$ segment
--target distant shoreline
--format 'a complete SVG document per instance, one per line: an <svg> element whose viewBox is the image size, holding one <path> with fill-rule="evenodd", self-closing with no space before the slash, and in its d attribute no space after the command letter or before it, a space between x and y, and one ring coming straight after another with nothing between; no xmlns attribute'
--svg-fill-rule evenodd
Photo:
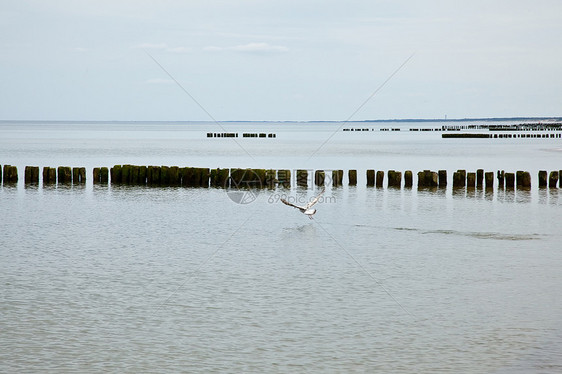
<svg viewBox="0 0 562 374"><path fill-rule="evenodd" d="M562 122L562 116L560 117L503 117L444 119L380 119L358 120L343 121L339 120L229 120L217 121L220 123L406 123L433 122L445 123L450 122L454 123L463 122L489 122L493 121L497 122L518 121L541 121ZM85 124L94 123L114 123L118 124L141 123L165 123L169 124L190 123L215 123L215 121L207 120L41 120L37 119L21 120L0 119L0 123L62 123L66 124L73 123Z"/></svg>

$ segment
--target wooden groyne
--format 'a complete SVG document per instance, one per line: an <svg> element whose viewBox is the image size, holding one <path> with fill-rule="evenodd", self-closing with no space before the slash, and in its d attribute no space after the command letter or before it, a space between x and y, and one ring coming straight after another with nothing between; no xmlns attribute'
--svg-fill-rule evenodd
<svg viewBox="0 0 562 374"><path fill-rule="evenodd" d="M167 166L141 166L125 164L111 167L94 167L91 176L94 184L165 187L274 188L278 186L289 188L293 186L304 188L328 185L339 187L344 185L344 175L347 175L346 185L356 186L358 182L358 172L354 169L346 170L318 170L302 169L290 170L227 168L206 168ZM415 173L411 170L401 171L368 169L366 173L366 186L371 188L408 189L414 187L414 175L417 175L417 189L446 189L449 182L449 172L445 170L423 170ZM465 189L530 189L532 185L531 173L524 171L507 172L504 170L490 171L479 169L474 171L458 170L451 173L452 189L467 188ZM62 166L56 167L44 167L41 174L39 166L26 166L24 174L25 185L39 184L41 175L43 186L62 184L86 184L86 168ZM562 170L539 170L537 177L538 188L553 188L562 187L560 182ZM19 183L17 166L4 165L0 170L0 180L6 185Z"/></svg>
<svg viewBox="0 0 562 374"><path fill-rule="evenodd" d="M276 133L243 133L242 136L244 138L276 138ZM238 138L238 133L213 133L209 132L208 134L207 132L207 138Z"/></svg>

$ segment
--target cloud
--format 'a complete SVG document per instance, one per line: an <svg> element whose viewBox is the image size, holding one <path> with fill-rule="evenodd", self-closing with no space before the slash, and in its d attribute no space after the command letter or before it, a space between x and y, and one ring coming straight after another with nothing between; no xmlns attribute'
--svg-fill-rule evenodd
<svg viewBox="0 0 562 374"><path fill-rule="evenodd" d="M260 42L262 43L248 43L248 44L225 47L208 46L203 49L206 51L214 52L223 51L232 51L246 53L282 53L290 51L288 47L277 45L269 45L271 44Z"/></svg>

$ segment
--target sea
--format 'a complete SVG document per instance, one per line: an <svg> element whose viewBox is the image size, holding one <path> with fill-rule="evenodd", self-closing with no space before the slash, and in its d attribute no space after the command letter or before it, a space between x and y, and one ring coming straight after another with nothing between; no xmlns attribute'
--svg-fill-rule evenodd
<svg viewBox="0 0 562 374"><path fill-rule="evenodd" d="M144 122L0 121L0 165L18 166L19 183L0 185L0 373L558 373L562 372L562 197L560 188L538 188L538 172L562 170L562 139L555 137L561 131L525 132L555 135L538 138L443 139L443 126L460 126L460 132L489 133L479 125L494 125L493 120L461 122ZM327 185L313 220L281 202L281 198L304 205L320 193L321 188L313 185L254 189L239 191L250 198L233 200L231 188L150 187L92 183L92 168L125 164L190 167L288 169L295 170L344 170L343 186ZM494 188L451 188L452 173L460 168L469 172L528 171L532 177L531 189L503 189L495 182ZM87 179L82 184L25 185L24 166L86 167ZM414 171L414 188L366 187L367 170ZM449 186L441 189L416 188L416 173L425 170L448 170ZM357 186L348 186L347 170L358 170ZM239 137L220 137L225 132Z"/></svg>

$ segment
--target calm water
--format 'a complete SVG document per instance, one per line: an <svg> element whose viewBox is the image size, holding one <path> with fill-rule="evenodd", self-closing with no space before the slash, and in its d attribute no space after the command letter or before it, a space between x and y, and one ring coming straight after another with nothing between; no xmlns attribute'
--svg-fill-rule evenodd
<svg viewBox="0 0 562 374"><path fill-rule="evenodd" d="M348 372L553 373L562 371L562 303L561 190L499 191L426 191L365 188L362 170L359 186L328 189L313 221L277 201L282 195L305 201L316 191L297 189L261 190L252 204L234 204L223 189L154 188L93 186L26 187L22 185L0 187L1 222L0 228L0 372ZM404 169L444 169L530 170L536 186L536 171L562 169L560 139L443 141L438 133L338 133L310 159L311 155L340 124L224 124L238 132L276 132L277 139L238 139L244 150L228 139L204 139L209 124L0 124L0 164L24 165L89 167L126 163L221 167Z"/></svg>

